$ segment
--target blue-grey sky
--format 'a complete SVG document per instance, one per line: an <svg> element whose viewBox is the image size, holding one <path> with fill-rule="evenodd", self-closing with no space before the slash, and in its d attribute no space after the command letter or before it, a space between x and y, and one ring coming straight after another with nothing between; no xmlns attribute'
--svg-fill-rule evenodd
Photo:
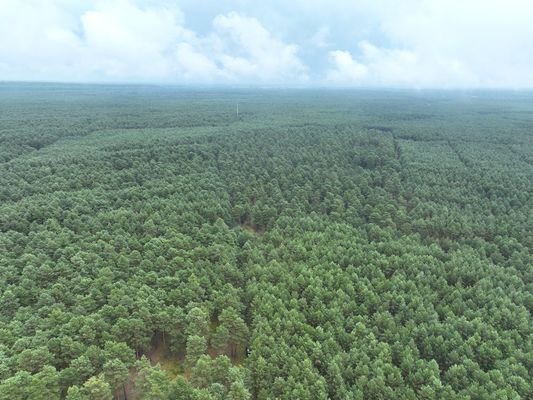
<svg viewBox="0 0 533 400"><path fill-rule="evenodd" d="M27 81L126 82L219 85L370 87L449 88L533 88L533 2L529 0L280 0L260 1L238 0L0 0L0 81L20 80Z"/></svg>

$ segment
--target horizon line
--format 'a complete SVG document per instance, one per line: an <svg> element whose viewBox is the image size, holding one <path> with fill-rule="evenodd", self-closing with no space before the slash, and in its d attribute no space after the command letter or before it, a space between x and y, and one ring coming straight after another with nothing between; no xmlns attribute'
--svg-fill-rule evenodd
<svg viewBox="0 0 533 400"><path fill-rule="evenodd" d="M510 87L456 86L423 86L419 87L415 86L366 86L348 85L344 86L338 85L298 85L276 84L267 84L261 85L255 84L201 83L186 83L149 81L145 82L137 81L81 81L39 80L4 80L0 79L0 85L12 84L17 85L29 85L34 84L39 85L60 85L83 86L123 86L152 87L168 87L194 89L229 89L252 90L315 90L338 91L431 91L460 91L521 92L529 92L533 91L533 87Z"/></svg>

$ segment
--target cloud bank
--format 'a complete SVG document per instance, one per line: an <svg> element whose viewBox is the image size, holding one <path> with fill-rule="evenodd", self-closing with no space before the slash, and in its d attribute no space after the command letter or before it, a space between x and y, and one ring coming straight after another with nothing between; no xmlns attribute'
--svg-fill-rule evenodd
<svg viewBox="0 0 533 400"><path fill-rule="evenodd" d="M45 80L130 81L194 83L262 83L303 82L307 79L306 68L297 55L298 48L295 44L286 43L267 30L258 19L234 12L216 16L212 22L212 30L204 37L185 27L183 13L175 6L143 6L127 0L102 1L94 3L92 8L80 11L78 16L65 3L25 1L19 3L0 0L0 78L4 80Z"/></svg>
<svg viewBox="0 0 533 400"><path fill-rule="evenodd" d="M412 87L425 88L444 87L533 88L533 3L527 0L471 0L339 1L307 0L257 2L249 0L191 1L139 0L78 1L74 0L0 0L0 80L110 82L143 82L189 84L360 87Z"/></svg>

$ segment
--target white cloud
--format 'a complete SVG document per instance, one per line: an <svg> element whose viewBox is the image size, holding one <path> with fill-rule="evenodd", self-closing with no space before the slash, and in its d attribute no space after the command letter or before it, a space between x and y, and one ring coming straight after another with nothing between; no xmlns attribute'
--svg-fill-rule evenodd
<svg viewBox="0 0 533 400"><path fill-rule="evenodd" d="M223 53L220 58L224 70L229 74L243 80L256 79L265 82L275 82L289 79L300 81L306 79L306 68L297 56L297 46L290 44L286 44L272 35L257 19L244 16L233 12L225 15L220 15L215 18L213 23L216 33L224 45Z"/></svg>
<svg viewBox="0 0 533 400"><path fill-rule="evenodd" d="M533 3L523 0L509 0L505 2L494 0L408 0L395 5L391 3L389 9L373 10L380 15L379 32L381 45L375 45L364 39L357 41L356 46L348 49L352 58L369 70L362 79L355 80L347 75L344 84L373 86L426 87L533 87L533 16ZM336 62L331 61L329 74L340 78L342 74Z"/></svg>
<svg viewBox="0 0 533 400"><path fill-rule="evenodd" d="M180 0L178 9L174 0L0 0L0 80L130 81L192 83L301 84L419 87L490 87L533 88L533 3L529 0L363 0L338 0L333 8L330 0L306 0L257 2L249 0Z"/></svg>
<svg viewBox="0 0 533 400"><path fill-rule="evenodd" d="M330 51L329 54L330 61L334 66L334 68L328 71L326 79L328 82L336 84L349 84L358 83L363 81L368 72L368 67L354 60L349 51Z"/></svg>
<svg viewBox="0 0 533 400"><path fill-rule="evenodd" d="M505 87L533 86L533 23L533 3L527 0L508 0L504 2L499 0L430 0L414 2L414 6L398 11L396 15L383 18L382 30L398 47L405 48L416 54L424 67L421 71L427 82L432 74L432 79L440 84L438 76L446 78L449 85L464 86Z"/></svg>
<svg viewBox="0 0 533 400"><path fill-rule="evenodd" d="M63 73L68 73L72 60L79 57L79 39L73 32L75 24L70 18L69 14L56 5L49 5L39 2L12 2L5 0L0 0L0 74L0 78L11 79L24 70L23 75L29 77L41 74L46 75L54 68Z"/></svg>
<svg viewBox="0 0 533 400"><path fill-rule="evenodd" d="M82 33L83 37L82 47L85 55L85 66L97 74L101 73L105 76L118 79L165 79L172 71L172 61L169 56L180 40L193 38L195 36L181 27L182 14L176 9L141 9L124 0L102 3L98 8L87 11L81 16Z"/></svg>
<svg viewBox="0 0 533 400"><path fill-rule="evenodd" d="M215 62L203 53L195 49L190 43L185 42L180 44L179 44L175 52L175 65L177 76L178 76L185 80L200 81L204 83L213 83L216 79L221 77L224 75L223 71L220 71Z"/></svg>
<svg viewBox="0 0 533 400"><path fill-rule="evenodd" d="M216 16L213 21L212 32L202 37L184 26L184 17L178 8L163 6L142 7L130 0L97 1L85 9L78 10L77 18L70 13L62 2L42 3L30 0L25 0L15 5L5 0L0 0L0 80L23 79L110 81L144 81L198 83L240 83L301 81L306 79L306 68L297 55L297 46L286 43L269 32L257 19L234 12Z"/></svg>
<svg viewBox="0 0 533 400"><path fill-rule="evenodd" d="M366 41L358 43L358 56L357 60L349 51L330 51L330 61L331 67L328 72L326 78L328 82L353 86L407 87L439 87L476 86L476 78L460 61L421 54L411 50L380 48Z"/></svg>

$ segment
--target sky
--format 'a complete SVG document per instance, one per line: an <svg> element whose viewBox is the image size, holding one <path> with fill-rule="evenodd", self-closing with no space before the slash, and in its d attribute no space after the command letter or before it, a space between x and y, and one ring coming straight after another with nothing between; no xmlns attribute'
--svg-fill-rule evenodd
<svg viewBox="0 0 533 400"><path fill-rule="evenodd" d="M39 81L179 84L184 85L269 86L281 87L474 88L533 89L533 0L207 0L0 0L0 81Z"/></svg>

